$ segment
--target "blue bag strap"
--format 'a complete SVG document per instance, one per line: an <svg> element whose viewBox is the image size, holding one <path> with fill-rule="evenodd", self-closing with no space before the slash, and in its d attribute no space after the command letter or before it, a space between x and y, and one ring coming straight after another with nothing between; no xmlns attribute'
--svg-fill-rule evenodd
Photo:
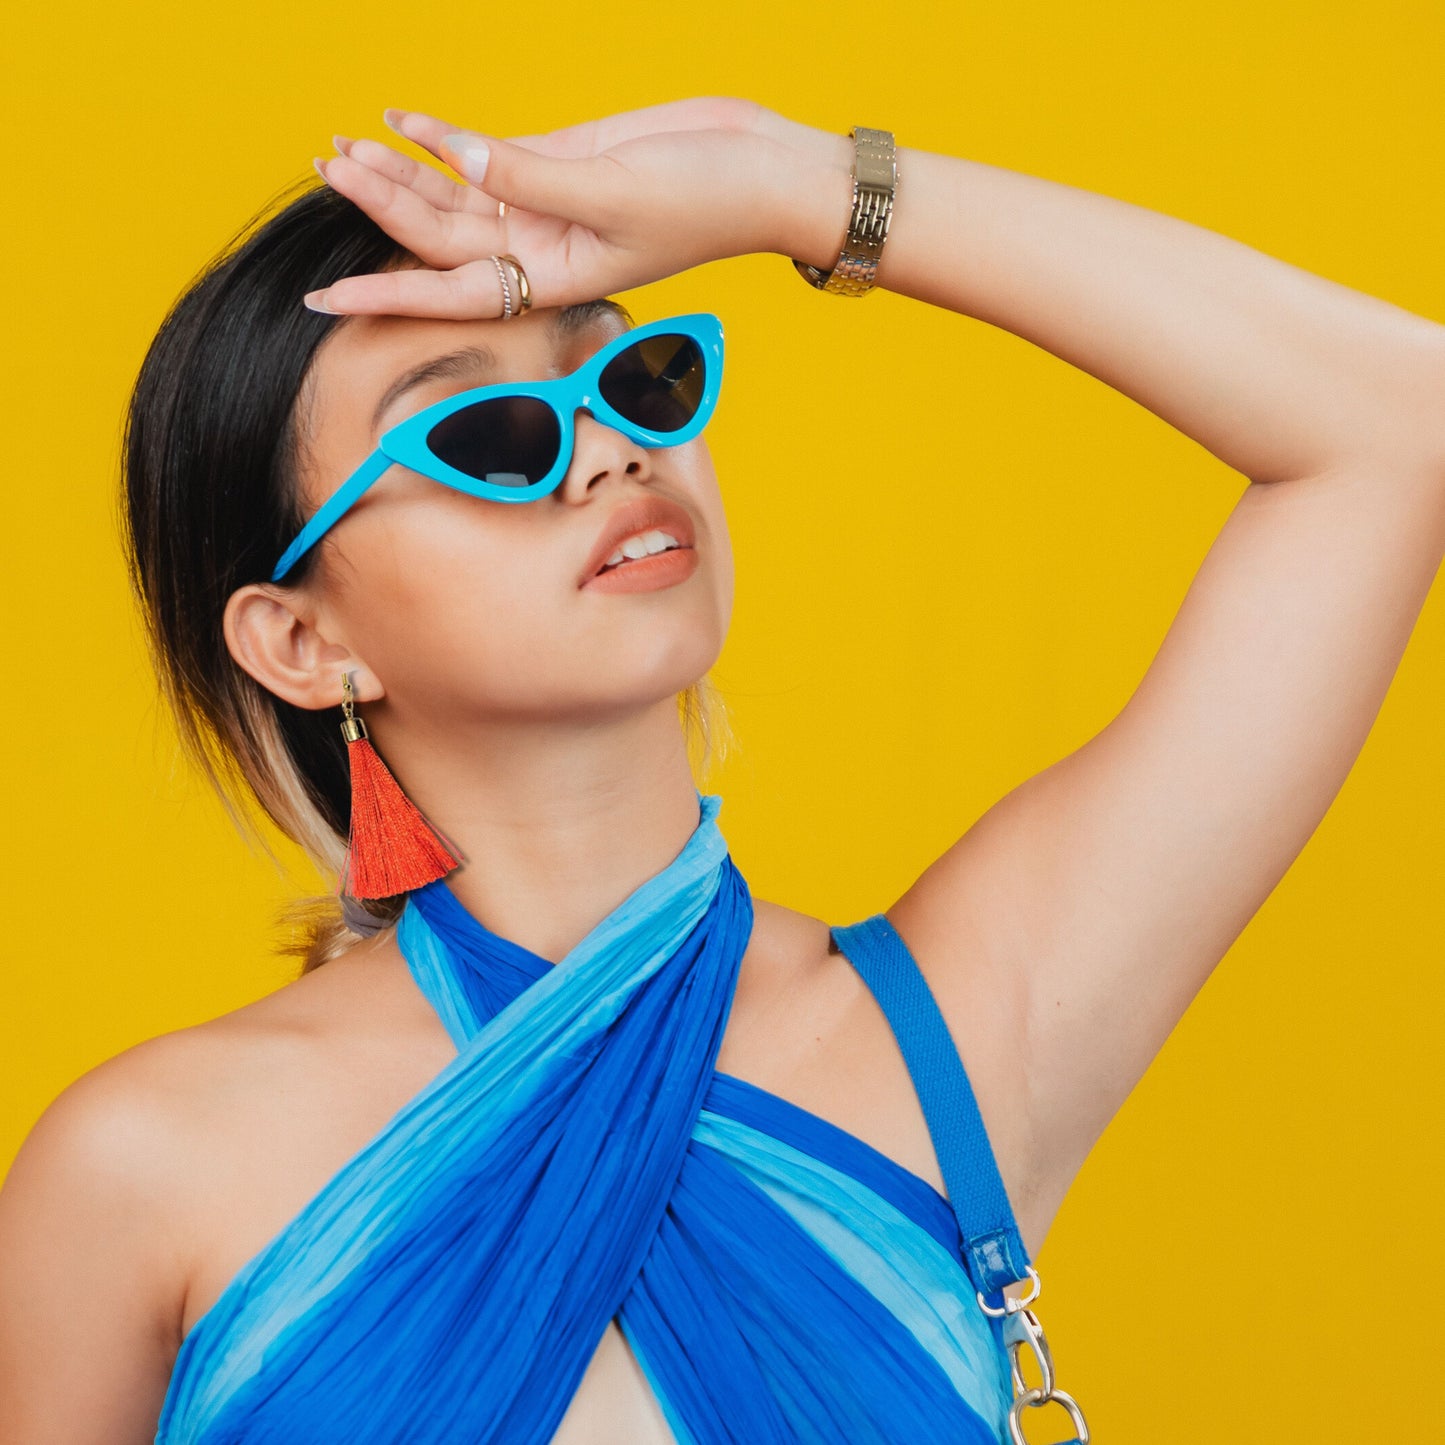
<svg viewBox="0 0 1445 1445"><path fill-rule="evenodd" d="M964 1259L976 1288L987 1296L1027 1277L1030 1261L1005 1190L963 1061L926 981L908 947L883 912L857 923L830 929L837 944L868 985L889 1022L915 1086L936 1153L950 1203L962 1234Z"/></svg>

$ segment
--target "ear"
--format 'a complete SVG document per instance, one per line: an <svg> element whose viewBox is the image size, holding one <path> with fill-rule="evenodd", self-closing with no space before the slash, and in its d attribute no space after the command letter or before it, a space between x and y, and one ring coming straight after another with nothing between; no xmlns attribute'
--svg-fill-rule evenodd
<svg viewBox="0 0 1445 1445"><path fill-rule="evenodd" d="M342 673L350 673L356 701L376 701L386 694L381 682L346 644L326 638L318 629L311 604L302 591L269 584L247 584L229 596L223 616L223 632L228 649L239 666L276 696L299 707L315 710L339 705L343 695Z"/></svg>

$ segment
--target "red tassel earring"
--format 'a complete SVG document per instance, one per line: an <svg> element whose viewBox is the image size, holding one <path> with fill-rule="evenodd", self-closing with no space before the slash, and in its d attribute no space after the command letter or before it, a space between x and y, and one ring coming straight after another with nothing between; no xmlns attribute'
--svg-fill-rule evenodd
<svg viewBox="0 0 1445 1445"><path fill-rule="evenodd" d="M342 731L347 743L351 785L350 827L342 890L358 900L392 897L438 880L460 864L403 791L370 742L364 722L354 714L354 697L349 673L343 673Z"/></svg>

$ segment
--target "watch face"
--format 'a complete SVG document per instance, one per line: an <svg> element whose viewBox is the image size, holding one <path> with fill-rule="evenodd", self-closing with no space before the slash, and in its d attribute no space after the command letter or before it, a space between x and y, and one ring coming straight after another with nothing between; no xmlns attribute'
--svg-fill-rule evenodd
<svg viewBox="0 0 1445 1445"><path fill-rule="evenodd" d="M855 175L860 184L875 189L892 191L896 183L896 148L890 132L859 129L856 133Z"/></svg>

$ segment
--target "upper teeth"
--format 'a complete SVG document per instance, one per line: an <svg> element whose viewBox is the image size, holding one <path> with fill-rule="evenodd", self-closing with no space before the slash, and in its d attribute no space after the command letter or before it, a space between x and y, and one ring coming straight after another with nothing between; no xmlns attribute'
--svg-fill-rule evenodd
<svg viewBox="0 0 1445 1445"><path fill-rule="evenodd" d="M674 536L659 530L652 530L627 538L603 565L609 566L618 564L625 560L636 559L682 545Z"/></svg>

